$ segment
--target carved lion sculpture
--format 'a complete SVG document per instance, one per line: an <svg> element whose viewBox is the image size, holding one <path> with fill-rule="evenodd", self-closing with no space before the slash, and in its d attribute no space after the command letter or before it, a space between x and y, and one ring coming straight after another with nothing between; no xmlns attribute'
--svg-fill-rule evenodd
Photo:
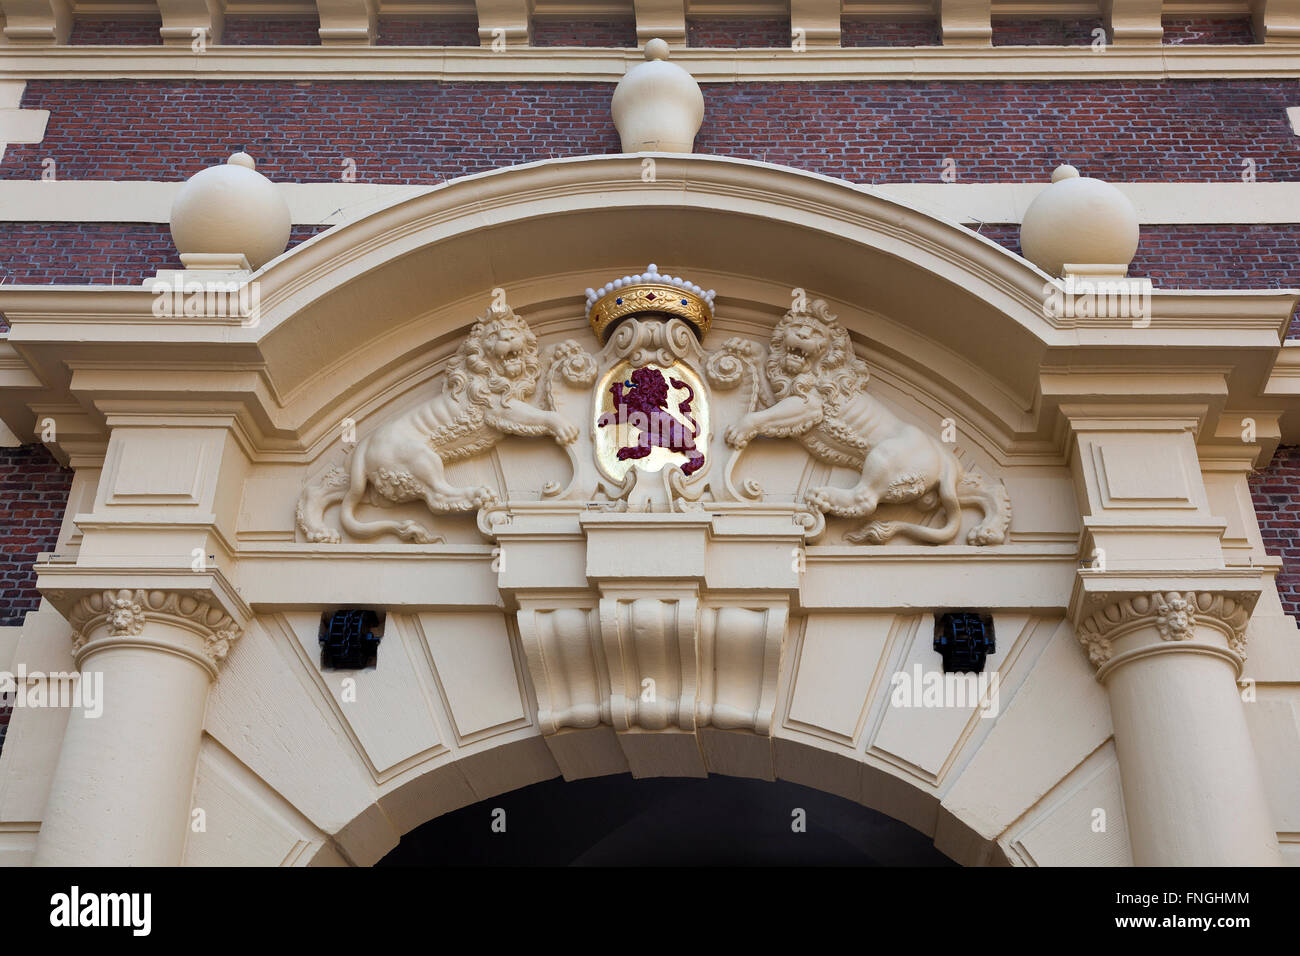
<svg viewBox="0 0 1300 956"><path fill-rule="evenodd" d="M686 455L688 460L681 468L682 475L689 476L703 466L706 457L695 447L700 427L690 413L695 391L688 383L678 378L667 379L660 370L646 366L634 370L629 381L615 383L609 390L613 397L614 411L605 413L597 420L597 426L630 424L639 431L637 443L618 449L618 460L646 458L656 446ZM670 383L674 389L685 389L688 394L679 404L679 410L686 419L685 424L668 410Z"/></svg>
<svg viewBox="0 0 1300 956"><path fill-rule="evenodd" d="M870 374L865 362L855 356L848 335L822 300L815 300L809 309L788 312L773 330L765 367L767 387L761 389L766 407L750 412L723 435L730 446L741 449L755 437L796 437L818 460L862 470L860 482L852 488L818 487L806 493L808 503L822 512L843 517L868 517L883 503L917 502L923 510L945 508L945 524L934 528L914 523L873 521L845 537L852 542L882 543L899 534L926 543L949 543L960 531L962 505L978 506L983 518L966 536L971 545L1002 544L1011 518L1010 502L1002 485L990 486L975 474L965 474L955 455L935 437L901 420L865 391ZM733 339L723 349L740 353L748 343Z"/></svg>
<svg viewBox="0 0 1300 956"><path fill-rule="evenodd" d="M429 543L443 540L417 521L359 520L355 510L363 500L374 505L422 500L433 513L465 511L497 502L497 495L487 487L458 488L447 480L443 465L482 453L497 444L506 434L529 436L552 435L563 446L578 439L579 429L555 412L534 407L526 402L537 386L540 362L536 338L526 323L502 302L477 321L449 365L440 395L384 425L360 441L352 455L349 474L337 466L301 494L296 511L297 521L309 541L337 543L341 535L323 522L323 511L341 499L341 526L351 536L364 539L390 531L409 541Z"/></svg>

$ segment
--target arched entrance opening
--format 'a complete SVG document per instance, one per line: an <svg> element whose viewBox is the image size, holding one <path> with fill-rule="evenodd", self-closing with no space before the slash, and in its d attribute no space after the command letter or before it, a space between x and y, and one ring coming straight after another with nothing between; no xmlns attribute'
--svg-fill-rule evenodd
<svg viewBox="0 0 1300 956"><path fill-rule="evenodd" d="M611 866L828 865L877 866L952 866L926 836L882 814L830 794L793 784L714 775L707 778L656 778L635 780L626 774L571 782L547 781L466 807L430 821L409 833L376 866L473 865Z"/></svg>

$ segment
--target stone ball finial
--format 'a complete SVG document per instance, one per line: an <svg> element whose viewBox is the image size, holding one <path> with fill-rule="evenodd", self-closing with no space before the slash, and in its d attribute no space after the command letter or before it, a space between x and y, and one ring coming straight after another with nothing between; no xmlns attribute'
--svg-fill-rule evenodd
<svg viewBox="0 0 1300 956"><path fill-rule="evenodd" d="M650 151L691 153L704 116L704 100L698 83L686 70L669 61L669 46L664 40L656 38L647 42L644 49L646 61L631 68L616 85L611 105L612 116L621 138L623 153Z"/></svg>
<svg viewBox="0 0 1300 956"><path fill-rule="evenodd" d="M1060 277L1066 264L1103 264L1129 266L1136 252L1139 240L1139 224L1136 212L1130 200L1115 186L1094 178L1082 177L1074 166L1060 165L1052 173L1051 184L1037 195L1025 212L1020 233L1021 248L1024 256L1044 271Z"/></svg>
<svg viewBox="0 0 1300 956"><path fill-rule="evenodd" d="M243 255L254 269L258 268L283 252L290 238L291 218L287 204L272 182L256 171L256 164L252 157L241 151L230 156L226 163L206 168L192 176L179 190L171 206L170 225L174 244L182 255L193 253Z"/></svg>

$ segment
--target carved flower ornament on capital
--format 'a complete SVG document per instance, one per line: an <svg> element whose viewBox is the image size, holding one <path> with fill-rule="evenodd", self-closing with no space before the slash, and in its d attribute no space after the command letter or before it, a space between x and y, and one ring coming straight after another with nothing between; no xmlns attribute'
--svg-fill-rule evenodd
<svg viewBox="0 0 1300 956"><path fill-rule="evenodd" d="M848 543L882 544L898 536L925 544L950 544L961 534L964 507L978 510L980 518L964 537L968 546L998 546L1007 540L1012 512L1005 485L965 465L938 435L899 417L867 391L871 372L825 300L802 298L777 321L766 345L735 336L711 352L702 347L714 320L715 292L650 266L586 292L586 317L600 347L594 354L573 338L542 349L527 323L500 299L474 323L443 374L441 390L424 403L380 424L300 494L295 519L307 542L330 544L391 534L413 543L442 543L445 539L418 519L387 520L359 509L422 502L432 515L476 511L485 534L508 519L509 503L489 487L457 487L446 473L445 465L486 453L508 435L553 440L569 455L572 478L544 485L540 497L600 510L702 511L712 503L740 505L765 498L757 481L733 477L739 460L755 438L792 439L820 462L857 472L855 485L810 487L791 507L811 537L821 533L827 515L864 521L843 536ZM879 505L908 505L942 520L873 520ZM339 504L339 528L326 521L325 511Z"/></svg>
<svg viewBox="0 0 1300 956"><path fill-rule="evenodd" d="M1153 627L1161 640L1170 642L1189 641L1195 638L1198 623L1214 626L1227 634L1230 649L1244 661L1246 648L1246 630L1257 596L1252 594L1225 594L1205 592L1170 592L1131 596L1110 602L1084 620L1079 629L1079 640L1087 650L1092 664L1102 666L1113 656L1113 640L1143 626ZM1097 594L1092 599L1104 601L1106 596Z"/></svg>
<svg viewBox="0 0 1300 956"><path fill-rule="evenodd" d="M74 651L78 651L88 643L91 635L102 622L109 638L119 640L141 635L149 619L182 623L200 631L204 641L204 654L213 665L217 665L227 657L232 645L242 634L242 629L219 607L192 595L174 592L119 589L90 594L80 599L69 614L69 621L73 628L72 641Z"/></svg>

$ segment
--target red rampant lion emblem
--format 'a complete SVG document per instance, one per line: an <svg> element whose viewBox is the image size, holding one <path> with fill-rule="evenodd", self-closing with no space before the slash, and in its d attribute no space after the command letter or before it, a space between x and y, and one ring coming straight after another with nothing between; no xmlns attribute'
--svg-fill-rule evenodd
<svg viewBox="0 0 1300 956"><path fill-rule="evenodd" d="M691 414L691 405L695 398L694 390L688 383L678 378L666 379L660 370L646 366L634 370L629 381L616 383L608 390L613 397L614 410L601 415L597 422L598 427L629 425L639 431L637 443L619 448L616 455L619 460L639 459L647 457L656 446L687 456L687 462L681 466L682 474L689 476L705 464L705 456L696 447L695 441L699 433L698 423ZM668 410L670 384L675 389L685 389L688 395L678 403L678 410L686 419L685 424Z"/></svg>

